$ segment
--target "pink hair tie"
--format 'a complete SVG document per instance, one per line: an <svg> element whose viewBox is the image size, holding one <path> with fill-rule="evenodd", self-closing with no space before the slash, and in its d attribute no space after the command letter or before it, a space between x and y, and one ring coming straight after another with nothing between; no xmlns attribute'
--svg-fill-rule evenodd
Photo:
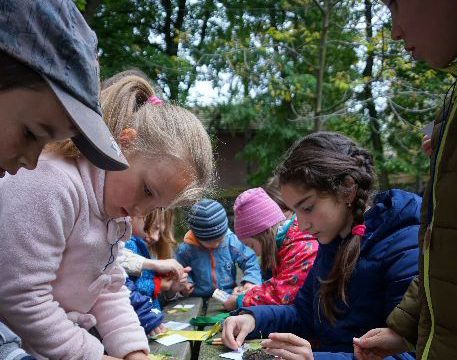
<svg viewBox="0 0 457 360"><path fill-rule="evenodd" d="M164 101L160 99L156 96L154 95L150 97L149 97L147 101L149 103L153 105L163 105Z"/></svg>
<svg viewBox="0 0 457 360"><path fill-rule="evenodd" d="M360 224L355 226L352 228L352 235L356 236L360 236L363 237L365 233L366 227L364 224Z"/></svg>

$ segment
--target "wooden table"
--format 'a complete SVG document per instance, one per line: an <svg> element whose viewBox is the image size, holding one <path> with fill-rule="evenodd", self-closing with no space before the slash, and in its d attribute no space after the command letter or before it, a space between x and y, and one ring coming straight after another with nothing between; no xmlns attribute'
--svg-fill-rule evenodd
<svg viewBox="0 0 457 360"><path fill-rule="evenodd" d="M212 345L202 342L198 356L198 360L211 360L220 359L219 354L231 351L223 345ZM226 311L223 307L222 303L212 298L208 299L207 307L206 316L210 316L215 315L221 312L225 312ZM218 338L222 337L221 336L221 332L213 337ZM205 330L211 327L212 326L207 326Z"/></svg>
<svg viewBox="0 0 457 360"><path fill-rule="evenodd" d="M222 303L218 301L213 298L209 298L207 304L206 312L205 316L211 316L216 315L222 312L227 312L227 310L225 310Z"/></svg>
<svg viewBox="0 0 457 360"><path fill-rule="evenodd" d="M164 322L170 321L185 322L189 322L191 318L202 315L203 305L203 298L191 297L171 302L163 309L164 317ZM150 341L149 345L151 354L157 354L155 355L164 354L162 355L168 354L175 360L190 360L192 356L192 350L191 343L188 341L168 346L162 345L154 341ZM193 308L186 312L178 312L171 314L167 312L172 309L177 304L183 305L188 304L194 304Z"/></svg>

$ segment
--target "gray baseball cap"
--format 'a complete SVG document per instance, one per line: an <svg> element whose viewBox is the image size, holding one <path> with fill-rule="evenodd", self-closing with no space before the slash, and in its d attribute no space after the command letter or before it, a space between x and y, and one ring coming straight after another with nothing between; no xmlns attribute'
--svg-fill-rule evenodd
<svg viewBox="0 0 457 360"><path fill-rule="evenodd" d="M82 153L96 166L108 170L122 170L128 168L128 163L103 120L99 100L100 89L99 78L99 67L97 57L97 39L95 34L89 27L72 0L0 0L0 49L31 67L44 78L60 101L81 133L71 139Z"/></svg>

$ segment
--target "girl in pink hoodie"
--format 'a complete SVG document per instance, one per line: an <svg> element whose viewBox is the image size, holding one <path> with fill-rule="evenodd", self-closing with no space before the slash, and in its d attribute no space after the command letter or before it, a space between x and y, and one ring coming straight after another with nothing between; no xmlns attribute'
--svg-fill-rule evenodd
<svg viewBox="0 0 457 360"><path fill-rule="evenodd" d="M104 351L115 358L146 359L149 349L145 334L129 301L128 293L124 285L124 274L116 259L119 242L128 239L131 234L129 216L145 215L155 208L175 206L195 200L209 184L213 175L211 143L208 136L200 122L188 111L157 99L148 81L135 73L124 73L110 80L101 95L103 112L108 126L119 143L131 167L123 172L101 171L83 157L70 141L52 146L47 153L41 156L35 171L20 171L20 177L7 176L0 183L0 231L2 235L2 250L0 254L0 320L12 328L23 340L25 346L37 359L102 359ZM95 326L101 336L103 344L86 330ZM122 151L112 142L116 151Z"/></svg>

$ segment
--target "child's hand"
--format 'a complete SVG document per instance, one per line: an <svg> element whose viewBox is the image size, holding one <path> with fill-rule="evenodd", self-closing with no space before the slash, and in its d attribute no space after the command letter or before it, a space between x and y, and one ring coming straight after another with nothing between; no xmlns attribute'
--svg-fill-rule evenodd
<svg viewBox="0 0 457 360"><path fill-rule="evenodd" d="M192 270L191 267L185 267L183 270L183 271L182 275L178 278L179 282L183 284L187 283L188 277L189 276L188 273Z"/></svg>
<svg viewBox="0 0 457 360"><path fill-rule="evenodd" d="M354 344L353 347L354 351L354 355L357 360L381 360L385 358L382 356L377 355L373 352L369 350L361 349L359 345Z"/></svg>
<svg viewBox="0 0 457 360"><path fill-rule="evenodd" d="M271 333L268 339L261 342L262 347L265 348L266 352L282 359L287 360L310 360L314 359L311 346L309 342L302 338L290 333Z"/></svg>
<svg viewBox="0 0 457 360"><path fill-rule="evenodd" d="M181 291L182 295L187 296L188 296L192 293L194 289L194 285L191 283L185 283Z"/></svg>
<svg viewBox="0 0 457 360"><path fill-rule="evenodd" d="M402 337L389 328L379 328L368 331L363 337L353 339L354 349L358 359L364 360L367 359L382 359L387 356L408 351L408 349Z"/></svg>
<svg viewBox="0 0 457 360"><path fill-rule="evenodd" d="M245 292L243 286L237 286L239 287L235 287L233 290L232 294L235 295L239 295L244 293Z"/></svg>
<svg viewBox="0 0 457 360"><path fill-rule="evenodd" d="M155 260L155 271L162 274L167 273L171 273L174 278L179 279L182 275L184 273L184 269L183 266L174 259L167 259L165 260Z"/></svg>
<svg viewBox="0 0 457 360"><path fill-rule="evenodd" d="M187 282L175 281L173 281L170 291L174 293L176 293L180 292L186 288L186 286Z"/></svg>
<svg viewBox="0 0 457 360"><path fill-rule="evenodd" d="M171 289L173 282L173 280L169 278L162 278L161 280L160 287L160 291L167 291Z"/></svg>
<svg viewBox="0 0 457 360"><path fill-rule="evenodd" d="M107 355L103 355L102 358L102 360L121 360L121 359L113 357Z"/></svg>
<svg viewBox="0 0 457 360"><path fill-rule="evenodd" d="M230 311L235 310L237 307L237 295L231 295L224 303L223 305L225 310Z"/></svg>
<svg viewBox="0 0 457 360"><path fill-rule="evenodd" d="M149 357L142 351L136 351L126 355L124 359L127 360L149 360Z"/></svg>
<svg viewBox="0 0 457 360"><path fill-rule="evenodd" d="M242 314L244 315L232 316L228 317L224 322L224 325L222 331L222 340L225 346L231 349L235 350L239 348L243 343L247 335L252 332L255 328L255 319L252 315L248 314Z"/></svg>
<svg viewBox="0 0 457 360"><path fill-rule="evenodd" d="M248 291L252 288L256 286L256 285L249 282L245 282L243 285L243 293L244 293Z"/></svg>
<svg viewBox="0 0 457 360"><path fill-rule="evenodd" d="M422 142L421 147L424 153L429 157L430 157L432 153L432 149L431 140L430 136L426 135L425 135L422 140Z"/></svg>
<svg viewBox="0 0 457 360"><path fill-rule="evenodd" d="M153 330L148 334L153 337L154 336L162 334L166 332L167 330L167 328L162 324L161 324Z"/></svg>
<svg viewBox="0 0 457 360"><path fill-rule="evenodd" d="M242 285L234 288L232 293L235 295L238 295L243 294L250 290L252 288L256 286L256 285L249 282L247 282Z"/></svg>
<svg viewBox="0 0 457 360"><path fill-rule="evenodd" d="M185 290L186 285L188 282L188 274L191 270L191 268L190 267L186 267L181 277L177 280L173 279L173 281L170 290L171 292L176 293L182 291L184 288Z"/></svg>

